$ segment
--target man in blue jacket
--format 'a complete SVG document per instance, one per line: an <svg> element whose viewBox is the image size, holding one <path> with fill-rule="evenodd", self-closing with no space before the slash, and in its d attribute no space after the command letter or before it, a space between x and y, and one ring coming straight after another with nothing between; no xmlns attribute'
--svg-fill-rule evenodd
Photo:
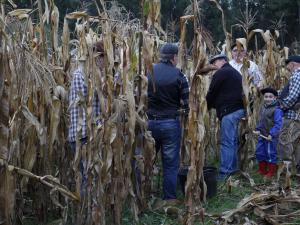
<svg viewBox="0 0 300 225"><path fill-rule="evenodd" d="M178 46L167 42L160 50L160 62L153 67L153 74L148 74L148 109L147 113L149 121L148 124L148 129L151 131L156 143L156 150L161 151L163 168L163 199L168 200L176 199L176 191L177 177L179 165L179 160L181 136L181 128L179 118L179 112L182 111L188 112L189 85L186 77L176 66L178 60L177 56L178 52Z"/></svg>
<svg viewBox="0 0 300 225"><path fill-rule="evenodd" d="M245 116L245 111L244 111L242 95L243 91L242 84L242 78L239 72L232 67L228 62L226 55L222 54L219 54L210 59L210 64L212 64L218 69L213 77L206 97L208 109L215 108L217 113L217 117L221 122L221 135L220 158L219 179L221 180L238 170L237 154L238 144L238 125L241 118Z"/></svg>

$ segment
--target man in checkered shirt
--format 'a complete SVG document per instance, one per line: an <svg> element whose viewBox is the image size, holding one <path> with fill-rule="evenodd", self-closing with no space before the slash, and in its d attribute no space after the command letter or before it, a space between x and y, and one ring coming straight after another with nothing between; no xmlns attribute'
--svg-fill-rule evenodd
<svg viewBox="0 0 300 225"><path fill-rule="evenodd" d="M70 119L70 123L68 137L68 141L75 144L77 135L79 135L79 140L81 140L82 144L86 143L87 133L87 125L86 112L82 103L87 103L87 85L84 72L83 64L79 62L79 67L74 71L71 83L69 98ZM103 68L103 62L104 50L102 42L97 42L95 46L94 50L97 54L96 59L96 63L99 68ZM100 105L97 93L95 91L92 102L93 113L93 117L96 118L100 115ZM79 134L78 129L82 129Z"/></svg>
<svg viewBox="0 0 300 225"><path fill-rule="evenodd" d="M76 145L77 135L80 142L81 147L86 144L88 139L87 128L87 117L84 104L85 105L87 104L88 98L87 82L85 78L84 69L84 62L80 61L78 68L74 71L71 83L69 97L69 103L70 121L68 135L68 139L71 150L74 155L76 151ZM103 60L104 50L102 42L97 42L95 46L94 51L96 55L96 65L101 69L103 66ZM97 119L100 114L100 104L97 93L95 92L92 100L93 118ZM81 186L81 191L83 191L83 186L86 179L83 173L83 164L81 160L80 165L80 170L83 177Z"/></svg>
<svg viewBox="0 0 300 225"><path fill-rule="evenodd" d="M286 61L286 65L287 69L291 72L290 78L287 84L282 91L279 98L279 102L280 106L284 113L282 126L279 138L278 149L278 155L281 160L294 161L297 169L297 173L300 173L300 146L299 142L300 134L300 56L290 56Z"/></svg>

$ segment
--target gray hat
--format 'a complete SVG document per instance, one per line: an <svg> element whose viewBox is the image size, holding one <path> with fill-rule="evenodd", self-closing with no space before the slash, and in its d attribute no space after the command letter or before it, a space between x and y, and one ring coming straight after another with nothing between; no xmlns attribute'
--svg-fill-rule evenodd
<svg viewBox="0 0 300 225"><path fill-rule="evenodd" d="M227 62L228 60L226 55L222 53L223 54L220 54L216 55L209 59L209 63L212 64L218 59L225 59Z"/></svg>
<svg viewBox="0 0 300 225"><path fill-rule="evenodd" d="M292 55L294 56L289 56L287 60L285 61L287 65L289 62L295 62L300 63L300 56L296 55Z"/></svg>
<svg viewBox="0 0 300 225"><path fill-rule="evenodd" d="M178 46L174 44L170 43L167 43L163 45L160 50L160 58L165 59L172 59L174 55L177 55L178 53Z"/></svg>

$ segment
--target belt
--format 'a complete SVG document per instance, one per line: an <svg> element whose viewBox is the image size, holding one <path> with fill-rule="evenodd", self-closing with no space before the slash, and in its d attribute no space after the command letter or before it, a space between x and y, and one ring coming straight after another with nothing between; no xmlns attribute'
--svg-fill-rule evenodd
<svg viewBox="0 0 300 225"><path fill-rule="evenodd" d="M148 119L151 120L162 120L175 119L179 119L179 116L177 115L148 115Z"/></svg>

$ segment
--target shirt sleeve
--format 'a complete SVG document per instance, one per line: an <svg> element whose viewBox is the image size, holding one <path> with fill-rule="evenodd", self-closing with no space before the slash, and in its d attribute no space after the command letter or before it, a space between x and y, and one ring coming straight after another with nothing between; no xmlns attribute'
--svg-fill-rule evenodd
<svg viewBox="0 0 300 225"><path fill-rule="evenodd" d="M263 76L260 70L257 65L258 64L256 64L253 62L251 62L251 65L250 72L253 77L253 81L254 85L256 85L258 87L262 87L263 77Z"/></svg>
<svg viewBox="0 0 300 225"><path fill-rule="evenodd" d="M296 75L291 77L289 89L289 93L287 97L282 100L279 101L280 103L281 108L284 110L286 110L292 107L297 101L300 94L300 74L296 74Z"/></svg>
<svg viewBox="0 0 300 225"><path fill-rule="evenodd" d="M180 88L182 107L184 110L188 110L189 108L189 85L187 77L184 75L183 74L181 81L181 86Z"/></svg>
<svg viewBox="0 0 300 225"><path fill-rule="evenodd" d="M270 134L273 138L274 136L278 136L279 133L282 125L282 110L280 110L279 108L274 111L274 126L271 128L270 133Z"/></svg>
<svg viewBox="0 0 300 225"><path fill-rule="evenodd" d="M72 104L73 105L75 101L77 101L79 98L79 93L80 93L84 96L88 95L87 94L86 91L87 93L86 87L83 76L79 71L75 71L73 77L74 75L73 79L71 83L69 101L70 99L70 104Z"/></svg>
<svg viewBox="0 0 300 225"><path fill-rule="evenodd" d="M94 118L97 118L100 114L100 103L97 92L95 90L94 94L92 104L94 116Z"/></svg>
<svg viewBox="0 0 300 225"><path fill-rule="evenodd" d="M85 96L87 95L87 91L82 73L80 72L82 71L76 71L73 73L73 77L71 82L69 98L69 105L70 119L70 123L69 136L70 140L75 141L76 136L77 132L77 127L79 112L79 107L76 106L76 101L79 100L79 93L81 92L82 95Z"/></svg>

